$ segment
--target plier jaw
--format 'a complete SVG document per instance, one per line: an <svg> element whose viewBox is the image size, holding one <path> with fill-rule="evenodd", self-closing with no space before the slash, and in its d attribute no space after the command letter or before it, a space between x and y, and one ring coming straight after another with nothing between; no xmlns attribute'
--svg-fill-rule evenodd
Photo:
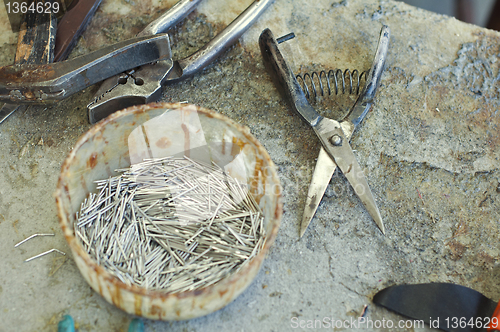
<svg viewBox="0 0 500 332"><path fill-rule="evenodd" d="M211 63L233 44L237 41L242 34L249 28L274 0L256 0L227 27L198 51L183 59L162 63L158 62L153 65L149 65L136 69L134 75L142 80L143 84L139 86L130 79L122 80L124 84L120 84L119 77L109 78L97 92L93 101L88 106L89 120L92 124L116 111L129 106L157 101L161 97L162 87L168 84L172 84L198 73ZM193 10L200 0L181 0L166 13L156 20L150 23L144 30L138 34L142 36L166 31Z"/></svg>
<svg viewBox="0 0 500 332"><path fill-rule="evenodd" d="M88 106L89 123L95 123L111 114L115 111L134 105L145 104L156 101L161 97L162 87L173 67L173 62L170 57L169 59L162 60L150 65L141 67L110 78L104 81L96 93L96 98Z"/></svg>
<svg viewBox="0 0 500 332"><path fill-rule="evenodd" d="M166 60L171 59L171 52L168 35L159 35L133 38L113 45L102 48L94 52L69 60L42 65L16 64L10 66L0 67L0 101L28 104L44 104L57 102L87 87L126 70L160 60Z"/></svg>

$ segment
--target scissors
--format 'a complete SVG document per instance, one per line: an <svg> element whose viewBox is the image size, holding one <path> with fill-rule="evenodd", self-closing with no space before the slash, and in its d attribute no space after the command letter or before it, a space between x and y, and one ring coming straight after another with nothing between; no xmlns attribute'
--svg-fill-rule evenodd
<svg viewBox="0 0 500 332"><path fill-rule="evenodd" d="M144 104L156 101L161 97L162 89L164 85L175 83L200 71L213 61L238 40L241 35L249 28L274 0L256 0L229 25L213 39L199 50L186 58L174 61L159 61L152 65L143 66L105 80L96 93L93 100L88 106L89 123L94 123L121 109L138 104ZM175 25L195 8L201 0L180 0L177 4L140 32L138 36L154 35L166 31Z"/></svg>
<svg viewBox="0 0 500 332"><path fill-rule="evenodd" d="M323 196L327 186L337 167L341 170L383 234L385 234L384 225L380 213L360 165L359 165L349 144L350 139L365 117L371 106L383 71L390 39L390 28L384 25L381 30L378 46L372 66L366 78L366 83L361 93L344 119L339 121L323 117L309 104L295 76L283 57L277 44L294 37L289 35L276 39L268 28L260 34L259 43L265 65L278 89L282 92L290 107L298 113L306 123L310 125L320 140L322 145L309 189L300 230L300 237L302 237L311 221Z"/></svg>

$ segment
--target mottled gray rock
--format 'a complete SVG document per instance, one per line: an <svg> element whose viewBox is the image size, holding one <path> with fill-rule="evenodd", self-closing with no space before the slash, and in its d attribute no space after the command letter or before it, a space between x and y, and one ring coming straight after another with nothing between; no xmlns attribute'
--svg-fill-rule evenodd
<svg viewBox="0 0 500 332"><path fill-rule="evenodd" d="M216 110L247 126L268 150L278 168L284 191L284 214L279 235L261 271L249 289L227 307L209 316L185 322L145 322L149 330L220 331L285 331L293 327L292 321L357 318L367 303L367 319L403 319L371 304L372 294L386 286L406 282L453 282L474 288L495 300L499 299L500 217L500 129L499 98L500 34L394 1L356 0L331 1L278 0L236 46L201 74L165 89L163 101L186 101ZM21 331L53 331L62 314L71 313L79 325L79 331L126 330L130 318L96 295L83 279L70 258L59 268L61 261L49 256L23 265L23 258L54 247L70 252L59 230L52 196L62 161L80 135L88 129L86 106L96 88L92 87L56 105L30 108L13 116L0 126L0 258L2 262L0 294L2 329ZM367 70L371 63L382 24L389 25L393 33L386 67L374 106L351 143L365 172L385 222L387 234L382 236L342 175L335 175L304 238L298 240L299 223L319 144L313 133L284 103L264 69L257 43L260 32L269 26L277 37L292 31L298 36L281 47L295 72L335 68ZM105 1L72 55L84 54L105 44L130 37L176 1L115 1ZM209 40L247 6L251 1L207 2L171 33L174 57L181 57L191 53ZM340 117L350 102L344 98L330 104L328 99L315 105L325 116ZM11 37L0 49L1 65L9 64L13 57L16 42ZM34 232L56 232L55 238L39 239L15 249L13 245Z"/></svg>

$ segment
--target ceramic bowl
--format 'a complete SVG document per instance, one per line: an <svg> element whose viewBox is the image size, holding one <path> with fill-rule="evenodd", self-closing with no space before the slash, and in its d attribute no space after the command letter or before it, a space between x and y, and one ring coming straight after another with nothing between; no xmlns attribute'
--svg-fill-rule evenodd
<svg viewBox="0 0 500 332"><path fill-rule="evenodd" d="M281 188L275 167L267 152L247 128L216 112L197 106L185 104L158 103L131 107L113 114L94 126L78 140L75 146L63 163L55 195L60 224L77 266L88 284L109 302L128 313L151 319L168 320L185 320L209 314L227 305L246 289L257 274L266 254L276 237L282 215ZM218 163L230 175L247 184L251 193L263 212L266 232L265 244L262 250L237 272L208 287L188 292L172 293L145 289L135 285L126 285L95 262L79 243L75 237L73 226L80 205L88 194L97 190L94 181L117 175L116 169L121 169L147 158L154 158L183 154L198 160Z"/></svg>

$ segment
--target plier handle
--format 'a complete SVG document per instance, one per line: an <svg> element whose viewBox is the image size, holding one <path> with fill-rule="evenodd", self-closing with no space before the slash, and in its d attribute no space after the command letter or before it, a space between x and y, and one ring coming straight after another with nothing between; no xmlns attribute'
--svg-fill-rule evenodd
<svg viewBox="0 0 500 332"><path fill-rule="evenodd" d="M198 51L183 59L172 61L159 61L154 64L140 67L110 78L103 82L96 94L93 101L88 105L89 123L94 123L116 111L129 106L157 101L161 96L163 86L177 82L200 71L212 62L239 39L242 34L249 28L274 0L256 0L229 25L213 39ZM175 25L195 8L201 0L181 0L173 7L158 19L150 23L144 30L139 33L140 36L155 34L166 31Z"/></svg>

